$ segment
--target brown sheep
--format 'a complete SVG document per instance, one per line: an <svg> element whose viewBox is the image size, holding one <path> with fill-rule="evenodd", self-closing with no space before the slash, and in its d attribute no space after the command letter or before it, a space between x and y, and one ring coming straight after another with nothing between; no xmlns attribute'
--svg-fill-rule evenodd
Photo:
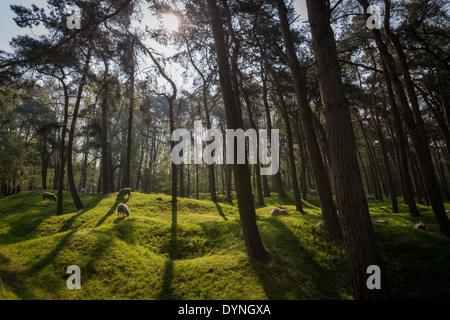
<svg viewBox="0 0 450 320"><path fill-rule="evenodd" d="M42 190L44 188L42 186L38 186L37 189L38 190Z"/></svg>
<svg viewBox="0 0 450 320"><path fill-rule="evenodd" d="M271 212L270 216L286 215L291 215L291 213L290 213L285 209L274 208Z"/></svg>
<svg viewBox="0 0 450 320"><path fill-rule="evenodd" d="M82 188L81 191L82 194L86 194L86 189Z"/></svg>
<svg viewBox="0 0 450 320"><path fill-rule="evenodd" d="M126 194L128 194L128 198L131 198L131 188L123 188L125 189L121 189L117 194L117 198L118 198L125 195Z"/></svg>
<svg viewBox="0 0 450 320"><path fill-rule="evenodd" d="M118 216L118 217L123 216L127 216L127 218L130 214L128 207L124 204L119 204L117 208Z"/></svg>
<svg viewBox="0 0 450 320"><path fill-rule="evenodd" d="M427 227L421 222L419 223L418 223L414 225L413 224L413 228L425 231L429 231Z"/></svg>
<svg viewBox="0 0 450 320"><path fill-rule="evenodd" d="M57 201L57 196L56 198L55 194L47 192L45 192L42 197L44 199L42 200L48 199L52 200Z"/></svg>

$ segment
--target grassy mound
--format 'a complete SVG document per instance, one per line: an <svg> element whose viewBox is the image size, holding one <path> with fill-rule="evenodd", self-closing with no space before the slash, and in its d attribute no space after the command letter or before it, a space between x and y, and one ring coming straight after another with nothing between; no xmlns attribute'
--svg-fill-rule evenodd
<svg viewBox="0 0 450 320"><path fill-rule="evenodd" d="M56 216L56 202L41 199L42 191L31 191L0 199L0 276L8 299L351 299L351 286L343 248L333 242L323 226L317 197L310 197L304 204L307 215L296 213L292 195L285 200L275 195L265 199L266 206L257 208L258 225L264 245L273 257L273 261L266 265L250 260L246 255L236 202L231 205L223 202L213 203L205 197L201 200L181 198L176 205L172 205L170 196L162 194L144 194L134 193L131 199L124 198L117 200L115 195L85 194L80 196L86 208L76 211L69 194L65 194L64 215ZM375 230L394 296L400 299L450 298L450 277L445 269L450 263L450 241L438 233L437 226L429 207L420 206L423 215L420 219L429 227L430 232L412 230L412 224L419 221L409 217L406 205L401 205L401 214L391 214L389 201L370 201ZM81 270L82 290L68 290L66 268L71 265L78 265ZM131 211L130 217L118 218L116 208L119 203L126 203ZM285 208L294 214L290 216L269 217L273 207ZM377 219L387 220L389 224L378 224ZM0 299L5 298L0 291Z"/></svg>

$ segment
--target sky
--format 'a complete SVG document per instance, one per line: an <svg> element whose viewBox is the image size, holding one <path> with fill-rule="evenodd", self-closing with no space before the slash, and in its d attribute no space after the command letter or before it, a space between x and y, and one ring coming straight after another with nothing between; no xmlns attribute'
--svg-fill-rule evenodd
<svg viewBox="0 0 450 320"><path fill-rule="evenodd" d="M19 28L13 19L15 15L13 11L9 8L11 4L21 5L30 8L34 4L41 8L47 8L47 0L0 0L0 50L11 52L12 50L9 44L12 38L18 35L23 35L27 34L31 36L36 37L47 32L43 26L29 28ZM178 86L182 84L187 85L181 77L176 75L181 74L182 70L181 66L170 65L166 71L175 81ZM294 0L294 6L299 16L300 22L307 20L306 4L305 0ZM162 54L166 54L170 55L175 53L168 48L152 42L151 44L147 43L151 47ZM156 18L149 13L145 13L143 24L155 26L158 23Z"/></svg>
<svg viewBox="0 0 450 320"><path fill-rule="evenodd" d="M9 0L1 0L0 3L0 50L2 50L10 52L11 50L9 43L12 37L21 34L38 35L46 31L41 27L33 28L33 31L26 27L25 29L19 28L13 20L14 14L10 9L10 5L13 4L22 5L26 7L31 7L32 4L35 4L39 7L45 8L47 1L45 0L17 0L13 1ZM294 5L298 14L300 15L300 19L307 20L306 7L305 0L295 0ZM154 19L153 17L150 19Z"/></svg>

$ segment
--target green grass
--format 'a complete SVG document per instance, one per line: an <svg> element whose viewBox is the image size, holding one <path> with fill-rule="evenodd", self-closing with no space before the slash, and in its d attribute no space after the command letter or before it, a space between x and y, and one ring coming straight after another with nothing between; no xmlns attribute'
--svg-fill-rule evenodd
<svg viewBox="0 0 450 320"><path fill-rule="evenodd" d="M180 198L178 204L172 206L169 195L133 193L132 199L117 200L115 195L86 194L80 196L86 208L76 211L69 193L65 194L64 215L56 216L56 202L42 200L40 191L30 191L0 199L0 276L8 299L352 299L350 279L343 248L334 242L323 226L317 197L311 195L304 204L307 215L296 213L292 193L286 200L275 195L265 199L266 206L257 208L257 221L263 243L274 259L268 265L249 260L244 246L236 201L232 205L222 202L212 203L205 194L200 199ZM409 217L405 204L400 204L401 214L392 214L389 201L369 201L371 214L380 249L385 263L392 292L395 299L448 299L450 295L450 276L447 269L450 264L450 241L439 234L437 225L429 207L418 206L423 216L419 219ZM66 286L66 268L71 265L78 265L81 269L82 290L69 290ZM129 218L117 218L116 207L120 202L126 203L132 212ZM269 217L273 207L287 208L294 216ZM420 220L429 227L430 233L412 229L412 225ZM376 223L377 218L388 220L388 225ZM0 299L6 298L0 290Z"/></svg>

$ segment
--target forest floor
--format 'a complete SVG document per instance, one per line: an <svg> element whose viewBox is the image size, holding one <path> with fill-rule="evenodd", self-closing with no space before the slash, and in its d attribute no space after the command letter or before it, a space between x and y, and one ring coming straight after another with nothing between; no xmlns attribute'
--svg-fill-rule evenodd
<svg viewBox="0 0 450 320"><path fill-rule="evenodd" d="M30 191L0 199L0 276L5 292L0 291L0 299L22 299L271 299L352 299L350 279L343 247L333 242L324 228L316 196L308 196L308 202L304 202L305 215L296 212L292 193L287 200L275 194L265 200L266 206L257 208L257 221L263 243L274 259L270 264L262 264L248 259L244 245L236 200L232 205L222 202L213 203L205 193L200 199L180 198L176 206L171 204L169 195L133 193L131 199L116 199L116 195L84 194L80 196L86 208L76 211L69 193L65 193L64 215L56 216L56 202L47 200L42 202L42 191ZM371 216L394 299L450 299L450 240L440 235L430 207L418 205L422 218L410 218L406 205L400 201L400 213L392 214L389 199L382 201L369 201ZM81 290L68 290L66 268L71 265L78 265L81 271ZM132 215L125 218L117 218L116 206L122 202L128 205ZM271 217L270 212L276 206L292 211L292 216ZM429 232L412 229L413 224L421 221L427 225ZM378 224L377 219L387 220L387 224Z"/></svg>

